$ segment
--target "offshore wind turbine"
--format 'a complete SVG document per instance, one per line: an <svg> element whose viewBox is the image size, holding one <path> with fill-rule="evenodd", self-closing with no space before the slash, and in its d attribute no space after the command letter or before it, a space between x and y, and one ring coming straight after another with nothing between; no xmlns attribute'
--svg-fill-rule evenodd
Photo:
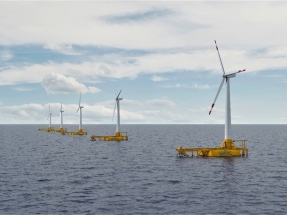
<svg viewBox="0 0 287 215"><path fill-rule="evenodd" d="M80 110L80 119L79 128L79 132L82 132L82 108L83 108L85 107L81 106L81 93L80 91L79 105L77 110L76 113Z"/></svg>
<svg viewBox="0 0 287 215"><path fill-rule="evenodd" d="M209 112L209 116L210 115L217 99L220 92L222 88L224 81L226 85L226 95L225 114L225 132L224 141L227 148L230 148L233 142L231 136L231 113L230 94L230 79L235 77L237 73L240 73L246 71L245 69L241 70L238 71L233 73L227 74L225 72L222 61L217 44L215 39L216 51L217 49L217 51L223 74L222 76L222 80L221 82L218 90Z"/></svg>
<svg viewBox="0 0 287 215"><path fill-rule="evenodd" d="M60 133L65 134L66 132L66 131L63 127L63 112L64 112L62 108L62 104L61 102L60 115L60 129L58 130L54 130L54 132L62 132Z"/></svg>
<svg viewBox="0 0 287 215"><path fill-rule="evenodd" d="M113 115L112 121L113 121L115 113L116 108L117 106L117 123L115 136L106 136L92 135L90 136L93 141L99 140L108 141L119 141L128 140L128 132L121 132L120 129L120 101L124 99L119 97L122 90L120 90L120 91L117 96L115 93L115 103Z"/></svg>
<svg viewBox="0 0 287 215"><path fill-rule="evenodd" d="M52 114L50 110L50 104L49 106L49 112L47 120L49 119L49 129L51 129L51 116Z"/></svg>
<svg viewBox="0 0 287 215"><path fill-rule="evenodd" d="M49 111L48 115L47 120L49 120L49 127L47 128L40 128L37 130L43 130L48 132L53 131L55 130L51 127L51 116L52 114L50 108L50 104L49 106Z"/></svg>
<svg viewBox="0 0 287 215"><path fill-rule="evenodd" d="M121 89L119 93L116 97L115 100L115 104L114 108L113 117L114 119L115 110L117 106L117 123L116 132L116 136L120 136L121 135L120 132L120 102L118 101L123 100L123 98L119 98L119 96L121 92Z"/></svg>
<svg viewBox="0 0 287 215"><path fill-rule="evenodd" d="M61 102L60 115L60 122L61 120L60 130L63 129L63 113L64 111L62 109L62 104Z"/></svg>
<svg viewBox="0 0 287 215"><path fill-rule="evenodd" d="M82 108L83 108L85 107L81 106L81 93L80 91L79 105L77 110L76 113L79 111L80 115L80 117L79 130L77 131L67 132L65 131L66 134L75 135L87 135L87 132L83 131L82 128Z"/></svg>
<svg viewBox="0 0 287 215"><path fill-rule="evenodd" d="M218 54L221 67L223 73L221 82L210 110L208 115L210 115L215 103L224 83L226 84L226 96L225 119L225 134L224 139L220 146L215 148L206 148L208 147L200 148L183 148L180 145L176 150L180 156L188 157L187 152L191 152L193 157L193 153L196 152L198 156L216 157L237 156L241 156L248 155L248 149L246 146L246 140L233 140L231 137L231 116L230 93L230 78L234 78L237 73L244 72L245 69L232 73L226 74L223 65L219 51L216 41L215 40L216 49ZM237 147L233 142L240 142L242 143L241 147Z"/></svg>

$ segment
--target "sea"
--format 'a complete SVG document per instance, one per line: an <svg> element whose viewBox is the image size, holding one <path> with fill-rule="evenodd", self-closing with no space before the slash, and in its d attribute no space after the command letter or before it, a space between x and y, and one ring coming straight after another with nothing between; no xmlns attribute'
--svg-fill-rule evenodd
<svg viewBox="0 0 287 215"><path fill-rule="evenodd" d="M49 127L45 125L0 125L0 214L133 214L273 214L287 214L287 125L232 125L232 139L246 139L249 150L248 156L240 157L178 157L176 150L177 146L188 147L218 147L224 138L224 125L128 125L122 124L121 131L128 132L129 140L118 142L91 141L90 135L114 135L116 125L83 125L83 129L87 131L89 135L79 136L63 135L59 133L39 131L38 128ZM78 131L78 125L66 125L67 131ZM58 129L59 125L53 127Z"/></svg>

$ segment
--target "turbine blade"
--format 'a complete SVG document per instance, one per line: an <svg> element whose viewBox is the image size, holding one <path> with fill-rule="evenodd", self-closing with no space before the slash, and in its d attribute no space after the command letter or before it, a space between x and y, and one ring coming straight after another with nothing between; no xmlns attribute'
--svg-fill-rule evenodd
<svg viewBox="0 0 287 215"><path fill-rule="evenodd" d="M214 40L216 45L216 49L218 53L219 58L221 65L223 73L223 75L225 75L225 71L223 65L219 51L216 41L217 40Z"/></svg>
<svg viewBox="0 0 287 215"><path fill-rule="evenodd" d="M215 98L210 110L209 115L210 115L212 110L214 106L218 96L222 88L224 81L225 78L223 77L220 85Z"/></svg>
<svg viewBox="0 0 287 215"><path fill-rule="evenodd" d="M122 90L121 89L117 97L116 98L117 100L119 96Z"/></svg>
<svg viewBox="0 0 287 215"><path fill-rule="evenodd" d="M238 73L245 72L247 70L245 69L241 70L239 70L236 72L225 75L225 77L230 76L234 74L236 75Z"/></svg>
<svg viewBox="0 0 287 215"><path fill-rule="evenodd" d="M60 113L62 110L62 104L61 102L61 106Z"/></svg>
<svg viewBox="0 0 287 215"><path fill-rule="evenodd" d="M115 112L116 106L116 101L115 103L113 115L112 121L113 121Z"/></svg>
<svg viewBox="0 0 287 215"><path fill-rule="evenodd" d="M80 93L79 103L79 107L80 107L81 99L81 91Z"/></svg>
<svg viewBox="0 0 287 215"><path fill-rule="evenodd" d="M245 69L241 70L240 69L237 73L243 72L247 70Z"/></svg>
<svg viewBox="0 0 287 215"><path fill-rule="evenodd" d="M80 105L76 112L77 113L79 111L80 107Z"/></svg>

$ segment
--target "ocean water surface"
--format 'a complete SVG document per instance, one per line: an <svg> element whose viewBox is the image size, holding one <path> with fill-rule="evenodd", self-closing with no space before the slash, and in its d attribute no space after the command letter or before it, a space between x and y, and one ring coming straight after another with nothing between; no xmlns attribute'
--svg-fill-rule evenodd
<svg viewBox="0 0 287 215"><path fill-rule="evenodd" d="M84 129L88 131L88 136L71 136L37 130L47 125L0 125L0 161L0 214L287 214L287 125L232 125L232 139L247 139L247 146L249 150L249 157L217 158L204 158L200 157L178 158L175 150L178 146L189 147L218 147L224 137L224 125L122 125L120 130L129 132L129 140L120 142L91 141L89 135L111 135L115 133L115 125L83 125ZM65 126L70 131L79 129L76 125Z"/></svg>

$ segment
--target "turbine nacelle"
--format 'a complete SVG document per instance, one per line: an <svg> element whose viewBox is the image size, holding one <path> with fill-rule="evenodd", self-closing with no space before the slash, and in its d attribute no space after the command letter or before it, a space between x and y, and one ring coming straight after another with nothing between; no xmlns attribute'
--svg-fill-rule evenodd
<svg viewBox="0 0 287 215"><path fill-rule="evenodd" d="M232 73L230 74L221 76L224 78L232 78L236 76L236 73Z"/></svg>

